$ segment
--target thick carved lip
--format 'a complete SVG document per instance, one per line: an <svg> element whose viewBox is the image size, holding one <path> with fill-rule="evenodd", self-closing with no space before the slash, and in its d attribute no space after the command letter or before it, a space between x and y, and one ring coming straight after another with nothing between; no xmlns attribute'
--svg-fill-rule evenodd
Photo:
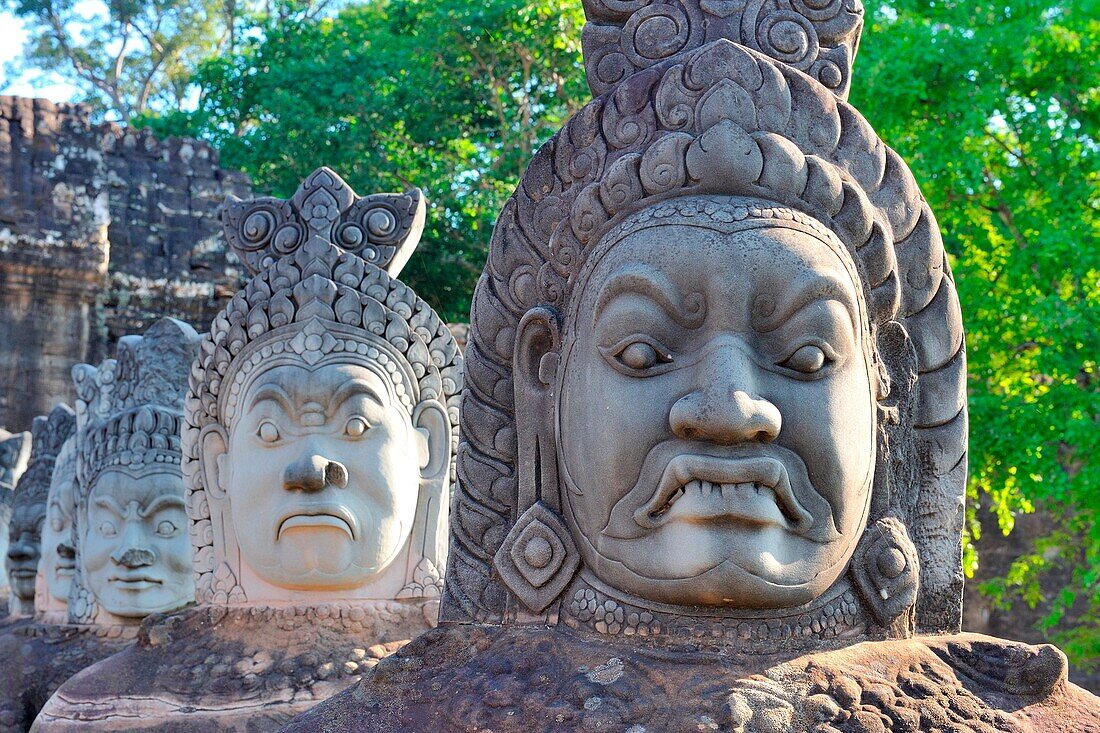
<svg viewBox="0 0 1100 733"><path fill-rule="evenodd" d="M113 575L108 578L108 582L123 589L130 590L141 590L161 585L163 585L163 580L146 574L126 574L124 575Z"/></svg>
<svg viewBox="0 0 1100 733"><path fill-rule="evenodd" d="M55 576L59 577L63 576L71 576L75 570L75 563L70 561L68 562L58 562L55 568Z"/></svg>
<svg viewBox="0 0 1100 733"><path fill-rule="evenodd" d="M277 529L277 539L288 529L298 527L330 527L340 529L346 532L353 541L357 540L359 536L359 523L354 513L343 504L321 504L299 505L287 511L280 519Z"/></svg>
<svg viewBox="0 0 1100 733"><path fill-rule="evenodd" d="M735 457L722 457L700 454L680 454L669 461L651 499L634 513L635 523L646 528L655 528L675 519L699 521L731 519L740 519L751 523L776 525L798 534L804 534L813 524L813 517L795 498L787 468L780 460L766 455ZM690 507L678 512L677 501L692 491ZM766 510L773 503L779 512Z"/></svg>
<svg viewBox="0 0 1100 733"><path fill-rule="evenodd" d="M13 578L21 580L31 579L37 576L36 568L19 567L17 566L11 568L10 573Z"/></svg>

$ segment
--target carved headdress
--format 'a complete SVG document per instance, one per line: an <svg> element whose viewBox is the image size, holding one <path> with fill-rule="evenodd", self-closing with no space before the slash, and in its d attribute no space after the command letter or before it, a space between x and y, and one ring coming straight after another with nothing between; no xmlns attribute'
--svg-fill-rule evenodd
<svg viewBox="0 0 1100 733"><path fill-rule="evenodd" d="M98 368L88 364L74 365L72 373L77 399L77 488L74 536L78 537L86 518L89 494L100 474L109 469L119 469L136 476L150 471L179 471L181 462L180 432L187 375L198 348L199 336L187 323L171 318L161 318L142 335L126 335L119 340L116 359L104 360ZM89 623L95 620L98 608L83 580L79 558L80 545L76 542L78 557L69 604L70 622Z"/></svg>
<svg viewBox="0 0 1100 733"><path fill-rule="evenodd" d="M47 415L38 416L34 418L31 432L32 436L30 456L26 471L22 475L16 488L15 506L45 503L56 461L64 444L74 432L76 425L75 413L68 405L60 404Z"/></svg>
<svg viewBox="0 0 1100 733"><path fill-rule="evenodd" d="M935 219L905 164L844 100L863 10L857 0L826 3L695 0L618 2L590 1L584 47L590 84L599 96L579 111L536 155L497 221L485 270L475 291L466 359L467 374L443 620L502 622L517 606L550 621L578 562L560 517L561 496L547 487L531 492L533 466L548 450L517 436L513 371L517 330L526 312L544 307L563 325L573 316L571 296L595 247L618 227L642 216L705 217L735 228L739 220L768 219L779 226L823 229L849 252L863 290L876 367L889 395L879 401L878 458L867 531L851 563L852 582L883 626L915 604L915 625L926 630L958 630L961 614L961 533L966 461L965 355L957 296ZM876 553L900 545L900 567L875 562ZM796 64L789 56L799 38L805 47ZM554 551L529 554L522 545L541 548Z"/></svg>
<svg viewBox="0 0 1100 733"><path fill-rule="evenodd" d="M213 523L200 455L202 430L214 425L231 426L250 379L267 366L287 360L315 365L356 355L382 367L400 403L411 413L422 400L437 400L448 413L456 443L462 360L454 337L430 307L396 277L418 243L424 225L425 204L420 191L359 197L344 180L328 168L320 168L308 177L291 199L262 198L228 201L222 212L223 229L230 246L254 275L215 319L192 370L186 413L184 471L189 490L189 510L192 516L198 601L203 602L242 602L247 600L237 581L236 559L223 556L225 542L214 535L230 531ZM447 497L422 498L416 522L431 535L445 534ZM437 585L443 547L426 558ZM431 537L421 546L432 547L442 543Z"/></svg>

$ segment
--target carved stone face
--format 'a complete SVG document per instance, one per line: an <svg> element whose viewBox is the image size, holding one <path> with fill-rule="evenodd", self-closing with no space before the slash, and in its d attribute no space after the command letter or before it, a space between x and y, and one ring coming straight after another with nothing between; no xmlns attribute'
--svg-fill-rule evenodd
<svg viewBox="0 0 1100 733"><path fill-rule="evenodd" d="M87 585L103 609L117 616L138 617L180 608L193 598L194 592L188 519L183 499L182 478L178 472L160 470L143 472L136 476L124 471L112 469L101 473L91 488L88 499L87 524L82 536L81 560Z"/></svg>
<svg viewBox="0 0 1100 733"><path fill-rule="evenodd" d="M359 587L386 568L401 550L412 529L421 479L420 469L427 464L428 441L376 372L360 364L331 363L312 368L298 364L275 365L253 379L240 402L241 412L231 428L227 453L208 439L203 445L203 460L208 472L216 460L218 483L225 492L243 560L265 582L288 589L345 589Z"/></svg>
<svg viewBox="0 0 1100 733"><path fill-rule="evenodd" d="M67 601L75 565L75 550L72 537L73 515L73 495L75 476L73 471L55 471L48 496L46 508L46 518L42 532L42 557L43 569L50 595L58 601Z"/></svg>
<svg viewBox="0 0 1100 733"><path fill-rule="evenodd" d="M7 573L10 587L15 596L24 601L32 601L35 594L35 580L41 555L40 551L42 531L46 513L44 503L35 503L15 504L9 526L9 544L7 556Z"/></svg>
<svg viewBox="0 0 1100 733"><path fill-rule="evenodd" d="M596 264L575 303L576 323L565 335L557 409L559 453L567 487L564 493L568 523L586 564L602 581L622 591L660 603L777 609L807 603L827 589L845 569L866 522L875 457L875 405L858 287L838 254L812 234L770 225L726 234L704 226L663 224L629 233Z"/></svg>

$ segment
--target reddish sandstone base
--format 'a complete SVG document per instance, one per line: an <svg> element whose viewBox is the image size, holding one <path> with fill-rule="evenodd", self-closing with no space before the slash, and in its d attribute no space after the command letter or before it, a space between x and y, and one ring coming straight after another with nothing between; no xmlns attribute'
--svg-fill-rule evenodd
<svg viewBox="0 0 1100 733"><path fill-rule="evenodd" d="M292 721L283 733L395 732L560 733L595 731L602 733L689 733L726 730L732 733L938 731L955 733L1034 732L1100 733L1100 699L1067 681L1066 657L1052 646L1032 646L971 634L873 642L790 657L737 657L687 644L656 643L653 639L599 637L563 629L470 626L447 626L425 634L377 666L360 683Z"/></svg>
<svg viewBox="0 0 1100 733"><path fill-rule="evenodd" d="M411 637L427 629L436 607L422 602L374 601L368 603L294 607L198 607L168 616L151 617L142 624L138 644L90 668L66 682L43 708L32 730L43 733L63 731L156 731L160 733L259 733L276 730L293 717L351 685L383 657L397 650Z"/></svg>
<svg viewBox="0 0 1100 733"><path fill-rule="evenodd" d="M15 733L27 731L39 711L49 698L66 680L87 667L118 652L135 641L136 627L44 624L26 619L25 623L12 624L0 637L0 731Z"/></svg>

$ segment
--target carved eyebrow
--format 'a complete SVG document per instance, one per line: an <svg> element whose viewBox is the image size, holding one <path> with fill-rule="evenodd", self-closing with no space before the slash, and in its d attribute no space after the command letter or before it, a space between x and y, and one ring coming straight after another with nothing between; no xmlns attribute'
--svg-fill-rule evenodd
<svg viewBox="0 0 1100 733"><path fill-rule="evenodd" d="M249 409L253 408L261 402L266 401L273 401L277 403L282 407L283 411L289 415L293 415L295 411L292 399L281 387L275 384L268 384L258 389L249 404Z"/></svg>
<svg viewBox="0 0 1100 733"><path fill-rule="evenodd" d="M759 333L769 333L779 328L798 312L819 300L835 300L844 306L854 327L858 324L858 320L854 300L849 294L848 290L840 279L830 275L818 276L811 284L800 289L793 298L785 299L772 313L765 315L758 315L754 304L751 316L753 329Z"/></svg>
<svg viewBox="0 0 1100 733"><path fill-rule="evenodd" d="M125 514L124 510L121 505L110 496L101 496L93 499L93 503L101 507L113 512L116 516L123 517Z"/></svg>
<svg viewBox="0 0 1100 733"><path fill-rule="evenodd" d="M615 272L599 293L594 311L594 321L598 321L604 309L616 298L624 293L639 294L657 303L678 323L686 328L696 328L702 324L705 314L701 294L695 293L683 297L676 286L663 274L642 264L632 264Z"/></svg>
<svg viewBox="0 0 1100 733"><path fill-rule="evenodd" d="M330 401L330 410L337 408L350 398L357 395L365 395L380 406L385 408L385 402L374 387L367 381L360 379L352 379L343 383L334 394Z"/></svg>
<svg viewBox="0 0 1100 733"><path fill-rule="evenodd" d="M138 511L139 516L145 518L150 516L164 508L174 508L182 511L186 511L186 505L182 498L172 495L159 495L144 509Z"/></svg>

